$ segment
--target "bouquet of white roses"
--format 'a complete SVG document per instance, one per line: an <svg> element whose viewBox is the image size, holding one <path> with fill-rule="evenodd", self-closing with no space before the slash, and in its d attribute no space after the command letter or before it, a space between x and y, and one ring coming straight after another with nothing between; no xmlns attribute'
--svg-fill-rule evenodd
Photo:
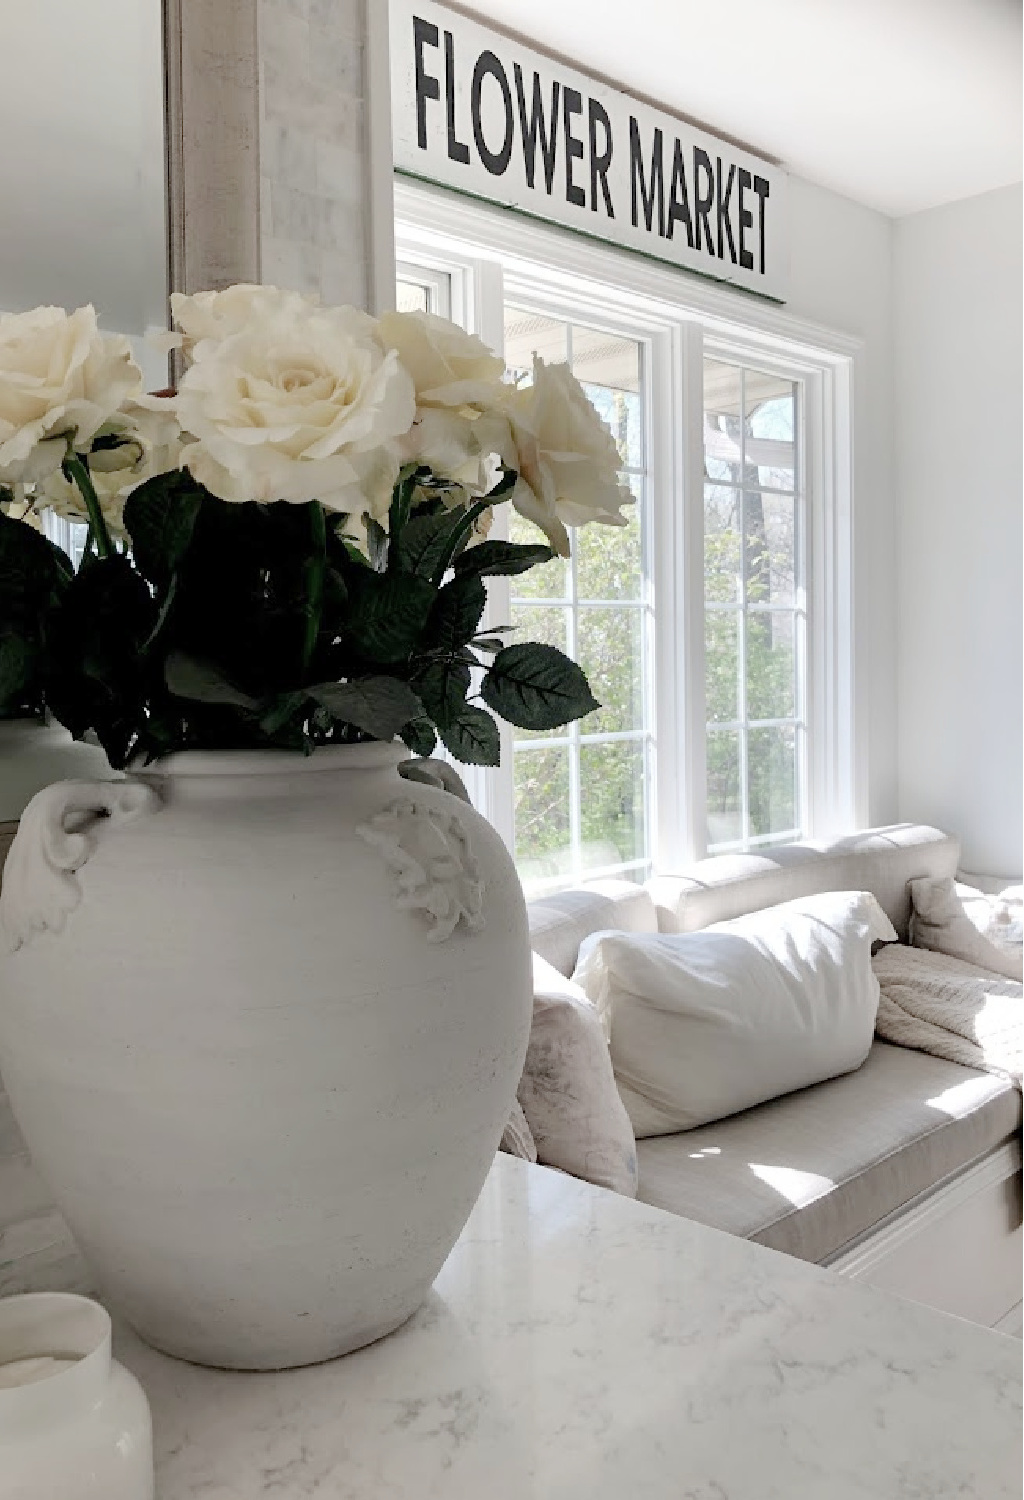
<svg viewBox="0 0 1024 1500"><path fill-rule="evenodd" d="M0 605L0 714L46 707L76 735L97 733L114 766L187 748L295 747L400 736L417 753L429 753L439 736L456 759L497 764L499 735L492 713L530 730L557 727L597 707L580 667L550 645L502 642L502 630L482 631L488 575L520 573L569 550L568 528L592 521L623 525L619 507L630 502L614 441L567 367L536 360L531 384L507 383L501 360L457 326L426 314L387 314L379 319L269 287L239 286L171 300L186 370L175 393L146 397L126 340L100 333L91 308L0 317ZM28 525L46 506L89 524L89 541L78 573ZM492 508L506 501L539 527L546 540L527 545L488 539Z"/></svg>

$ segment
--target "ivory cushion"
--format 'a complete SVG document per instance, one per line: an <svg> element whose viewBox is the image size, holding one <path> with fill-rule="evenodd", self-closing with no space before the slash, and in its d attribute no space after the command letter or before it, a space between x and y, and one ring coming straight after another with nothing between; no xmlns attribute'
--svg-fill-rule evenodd
<svg viewBox="0 0 1024 1500"><path fill-rule="evenodd" d="M911 940L915 947L942 953L1018 981L1024 980L1024 887L1009 887L997 895L990 895L950 878L922 878L910 882L913 910L911 921Z"/></svg>
<svg viewBox="0 0 1024 1500"><path fill-rule="evenodd" d="M870 1051L880 990L871 968L871 942L895 940L895 931L874 897L864 892L833 892L804 897L692 933L630 934L602 932L583 940L575 977L597 1008L609 1036L612 1066L637 1139L686 1130L859 1067Z"/></svg>
<svg viewBox="0 0 1024 1500"><path fill-rule="evenodd" d="M534 953L534 1010L527 1055L518 1097L535 1142L538 1162L634 1198L637 1191L636 1147L632 1127L616 1087L605 1034L595 1009L581 989Z"/></svg>

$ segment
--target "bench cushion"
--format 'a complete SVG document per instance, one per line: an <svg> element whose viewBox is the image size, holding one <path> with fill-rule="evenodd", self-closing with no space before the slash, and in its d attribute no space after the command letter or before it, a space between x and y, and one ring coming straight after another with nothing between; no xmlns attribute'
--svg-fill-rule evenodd
<svg viewBox="0 0 1024 1500"><path fill-rule="evenodd" d="M823 1262L890 1214L1012 1137L1021 1127L1021 1097L1016 1088L1001 1078L876 1040L866 1062L856 1071L683 1134L638 1141L640 1200L812 1262Z"/></svg>

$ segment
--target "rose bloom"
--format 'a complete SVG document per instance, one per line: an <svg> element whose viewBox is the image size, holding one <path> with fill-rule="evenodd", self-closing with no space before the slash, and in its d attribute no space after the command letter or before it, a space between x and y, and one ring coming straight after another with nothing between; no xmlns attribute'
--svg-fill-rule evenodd
<svg viewBox="0 0 1024 1500"><path fill-rule="evenodd" d="M252 322L281 314L298 318L318 305L318 298L272 286L238 283L222 291L206 291L193 294L173 293L170 298L172 319L181 334L169 338L170 347L183 347L188 355L200 339L222 339L232 334L241 332Z"/></svg>
<svg viewBox="0 0 1024 1500"><path fill-rule="evenodd" d="M102 333L98 330L95 309L90 304L70 314L58 307L39 307L27 313L0 315L0 484L35 483L60 468L70 440L77 451L86 451L99 429L108 421L126 399L141 389L142 375L132 358L128 338Z"/></svg>
<svg viewBox="0 0 1024 1500"><path fill-rule="evenodd" d="M89 454L88 464L92 480L108 530L115 539L124 540L123 509L128 495L148 478L179 468L183 440L176 416L157 398L142 396L136 401L129 401L95 436L119 438L118 446L101 448ZM49 506L58 514L77 523L87 524L90 516L79 488L57 470L35 487L33 503L36 510Z"/></svg>
<svg viewBox="0 0 1024 1500"><path fill-rule="evenodd" d="M633 503L633 496L618 476L621 460L612 434L584 393L582 387L565 364L548 365L535 356L533 383L511 392L506 409L514 451L503 456L519 477L511 496L512 506L546 533L553 547L563 556L570 555L567 528L594 522L613 525L627 524L618 508Z"/></svg>
<svg viewBox="0 0 1024 1500"><path fill-rule="evenodd" d="M425 312L400 313L388 312L379 319L379 335L385 348L395 351L414 382L418 407L472 408L477 412L486 411L501 403L505 394L503 386L504 364L480 339L447 320Z"/></svg>
<svg viewBox="0 0 1024 1500"><path fill-rule="evenodd" d="M335 511L386 513L399 463L395 440L407 433L415 413L414 385L393 351L382 350L372 318L350 307L321 308L302 298L294 304L285 300L253 298L249 317L237 331L204 336L193 345L193 362L184 375L174 404L182 427L191 439L182 450L182 463L211 492L224 500L303 503L316 499Z"/></svg>

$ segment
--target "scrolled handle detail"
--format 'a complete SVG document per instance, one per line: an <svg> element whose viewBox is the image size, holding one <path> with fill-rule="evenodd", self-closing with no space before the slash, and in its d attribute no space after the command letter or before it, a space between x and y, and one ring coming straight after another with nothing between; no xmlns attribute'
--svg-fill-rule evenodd
<svg viewBox="0 0 1024 1500"><path fill-rule="evenodd" d="M24 810L4 867L0 904L0 939L9 952L17 951L35 932L62 930L67 917L80 903L83 891L76 875L96 848L90 829L98 817L121 823L161 805L157 791L140 781L65 781L52 784L35 795Z"/></svg>
<svg viewBox="0 0 1024 1500"><path fill-rule="evenodd" d="M398 910L419 912L433 924L426 938L430 943L447 941L461 921L471 931L478 931L485 926L483 907L486 886L464 825L458 815L420 805L411 798L401 798L356 828L356 834L378 851L395 880L394 902Z"/></svg>
<svg viewBox="0 0 1024 1500"><path fill-rule="evenodd" d="M404 779L436 787L448 792L471 806L471 798L463 780L450 764L431 757L421 757L401 762L398 767L399 775Z"/></svg>

